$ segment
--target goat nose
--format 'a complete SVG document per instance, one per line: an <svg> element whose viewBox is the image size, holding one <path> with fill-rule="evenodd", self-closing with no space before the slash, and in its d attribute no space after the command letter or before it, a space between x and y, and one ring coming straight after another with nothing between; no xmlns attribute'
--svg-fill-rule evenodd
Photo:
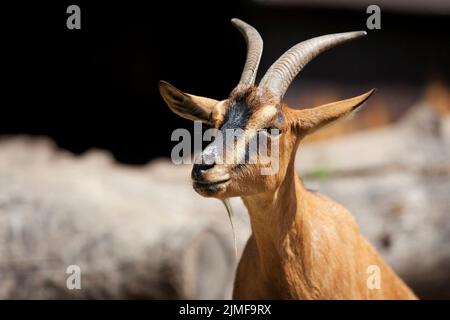
<svg viewBox="0 0 450 320"><path fill-rule="evenodd" d="M201 157L194 166L194 170L199 171L206 171L214 167L216 163L216 159L214 154L205 150L200 156Z"/></svg>
<svg viewBox="0 0 450 320"><path fill-rule="evenodd" d="M204 162L198 164L194 164L191 176L193 180L199 180L199 181L203 180L203 175L201 174L212 168L215 166L215 162L208 163Z"/></svg>

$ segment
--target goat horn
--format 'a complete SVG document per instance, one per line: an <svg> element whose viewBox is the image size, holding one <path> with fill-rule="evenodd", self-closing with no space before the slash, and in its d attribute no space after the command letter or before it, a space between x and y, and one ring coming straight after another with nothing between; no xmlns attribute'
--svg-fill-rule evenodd
<svg viewBox="0 0 450 320"><path fill-rule="evenodd" d="M250 85L254 84L258 68L262 53L263 47L263 41L260 35L256 29L251 26L240 19L235 18L230 21L239 30L244 37L246 41L247 47L247 54L246 61L240 80L240 84Z"/></svg>
<svg viewBox="0 0 450 320"><path fill-rule="evenodd" d="M357 31L355 32L350 32L333 34L321 36L304 41L294 46L284 53L268 70L260 82L259 87L269 89L275 96L281 100L292 81L299 72L314 58L322 52L353 39L359 38L368 34L364 31Z"/></svg>

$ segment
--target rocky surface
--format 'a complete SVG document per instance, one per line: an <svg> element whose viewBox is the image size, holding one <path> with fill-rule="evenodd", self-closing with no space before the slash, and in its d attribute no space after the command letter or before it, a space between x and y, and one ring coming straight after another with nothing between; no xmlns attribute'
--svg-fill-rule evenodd
<svg viewBox="0 0 450 320"><path fill-rule="evenodd" d="M225 209L218 200L202 198L193 191L190 184L190 166L175 166L167 160L155 161L144 167L129 167L115 163L107 152L93 151L78 157L57 148L45 138L3 137L0 141L0 298L224 298L230 298L235 262L232 234ZM296 164L307 186L330 196L347 207L359 221L363 233L375 244L397 272L423 297L450 297L450 139L450 121L433 115L428 109L418 107L411 111L403 121L390 127L368 131L301 146ZM240 200L232 199L240 253L249 234L248 218ZM81 272L81 290L69 290L66 286L68 265L79 265Z"/></svg>

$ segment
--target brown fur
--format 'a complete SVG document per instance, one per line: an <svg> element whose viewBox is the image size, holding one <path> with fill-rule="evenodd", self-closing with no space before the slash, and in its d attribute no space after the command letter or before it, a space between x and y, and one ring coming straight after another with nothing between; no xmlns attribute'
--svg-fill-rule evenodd
<svg viewBox="0 0 450 320"><path fill-rule="evenodd" d="M252 235L248 241L238 267L233 294L234 299L415 299L414 294L381 258L376 251L360 233L357 225L350 213L340 205L324 196L306 190L295 172L292 157L287 174L283 182L275 191L244 197L243 200L249 212L252 228ZM381 270L381 288L370 290L366 284L368 275L365 270L371 265L377 265Z"/></svg>

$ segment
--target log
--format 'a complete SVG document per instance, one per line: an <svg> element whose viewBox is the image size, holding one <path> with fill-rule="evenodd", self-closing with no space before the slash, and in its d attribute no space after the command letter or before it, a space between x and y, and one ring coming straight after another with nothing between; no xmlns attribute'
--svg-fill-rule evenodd
<svg viewBox="0 0 450 320"><path fill-rule="evenodd" d="M16 137L0 140L0 243L0 298L31 299L77 298L82 299L136 298L149 299L191 299L204 298L221 299L230 297L235 261L232 235L225 209L219 201L203 199L192 190L189 180L189 166L178 168L167 161L157 161L145 167L129 167L115 163L107 152L93 151L79 157L58 149L46 139ZM71 264L80 267L81 289L67 289L66 282L69 276L66 271Z"/></svg>

